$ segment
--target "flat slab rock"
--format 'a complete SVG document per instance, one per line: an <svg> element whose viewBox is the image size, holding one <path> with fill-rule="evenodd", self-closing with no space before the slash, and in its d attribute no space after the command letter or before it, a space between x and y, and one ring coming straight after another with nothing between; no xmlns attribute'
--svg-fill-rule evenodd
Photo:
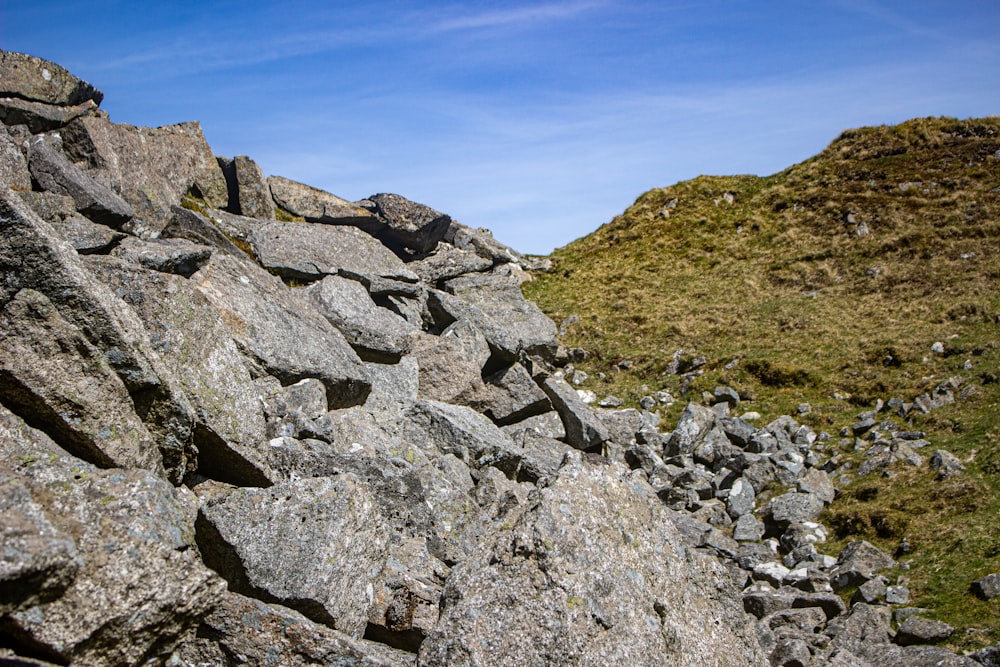
<svg viewBox="0 0 1000 667"><path fill-rule="evenodd" d="M628 664L767 665L736 593L719 566L688 553L654 492L617 466L592 466L582 462L579 454L572 454L553 484L541 490L536 502L495 539L493 546L454 568L443 593L440 622L423 643L419 655L421 665L499 665L524 664L595 665Z"/></svg>
<svg viewBox="0 0 1000 667"><path fill-rule="evenodd" d="M103 93L90 84L76 77L63 67L53 62L22 53L6 51L0 51L0 97L12 96L53 105L70 106L90 101L99 105L103 98Z"/></svg>
<svg viewBox="0 0 1000 667"><path fill-rule="evenodd" d="M269 222L254 226L250 236L250 242L261 265L284 277L306 280L316 280L343 270L352 273L415 282L419 279L400 259L375 238L354 227L307 223Z"/></svg>
<svg viewBox="0 0 1000 667"><path fill-rule="evenodd" d="M295 294L278 279L254 264L218 253L200 270L190 278L196 287L215 306L241 351L258 364L266 374L274 375L284 384L291 384L313 376L326 385L330 408L345 407L363 402L371 387L361 361L340 332L311 307L307 299Z"/></svg>
<svg viewBox="0 0 1000 667"><path fill-rule="evenodd" d="M198 541L204 560L227 579L232 590L295 608L310 618L357 638L362 637L373 601L373 585L386 563L389 531L366 484L350 473L331 477L321 477L282 483L266 489L239 488L204 497L198 520Z"/></svg>

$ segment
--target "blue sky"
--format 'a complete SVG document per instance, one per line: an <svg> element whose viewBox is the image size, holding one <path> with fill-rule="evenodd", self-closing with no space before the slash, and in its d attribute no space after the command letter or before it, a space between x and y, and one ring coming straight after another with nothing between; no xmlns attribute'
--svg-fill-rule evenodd
<svg viewBox="0 0 1000 667"><path fill-rule="evenodd" d="M900 122L918 116L971 117L1000 114L1000 2L994 0L909 1L858 0L670 2L579 0L521 2L321 2L316 0L167 2L0 0L0 47L54 60L106 92L103 107L115 122L155 126L198 119L216 155L250 154L266 172L304 181L351 200L393 191L448 213L465 224L490 228L498 239L523 252L544 254L592 231L626 208L643 191L704 174L775 173L820 151L844 128Z"/></svg>

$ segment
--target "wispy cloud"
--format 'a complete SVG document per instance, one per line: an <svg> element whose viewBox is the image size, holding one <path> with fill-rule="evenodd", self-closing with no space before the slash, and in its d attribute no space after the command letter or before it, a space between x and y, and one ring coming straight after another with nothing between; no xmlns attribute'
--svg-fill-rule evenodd
<svg viewBox="0 0 1000 667"><path fill-rule="evenodd" d="M518 24L534 24L573 17L605 4L604 2L584 1L582 2L560 2L541 4L487 12L473 13L442 20L431 26L432 30L439 32L497 27Z"/></svg>

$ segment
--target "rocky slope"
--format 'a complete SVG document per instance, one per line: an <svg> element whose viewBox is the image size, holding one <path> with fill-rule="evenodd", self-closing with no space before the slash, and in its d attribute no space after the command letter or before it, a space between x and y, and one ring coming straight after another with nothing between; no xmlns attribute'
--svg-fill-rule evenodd
<svg viewBox="0 0 1000 667"><path fill-rule="evenodd" d="M52 62L0 51L0 493L0 663L23 665L603 665L618 661L644 665L993 664L987 653L968 659L928 645L947 631L910 611L895 630L888 603L902 595L890 557L864 542L853 543L836 558L820 555L818 513L832 498L822 435L786 416L760 428L736 416L739 398L722 386L709 407L691 403L672 431L650 409L593 409L569 383L555 325L520 293L535 262L436 211L390 193L355 202L262 171L246 156L214 157L196 122L154 129L115 124L97 108L102 94ZM756 497L777 483L791 489L759 508ZM858 588L850 606L835 593Z"/></svg>

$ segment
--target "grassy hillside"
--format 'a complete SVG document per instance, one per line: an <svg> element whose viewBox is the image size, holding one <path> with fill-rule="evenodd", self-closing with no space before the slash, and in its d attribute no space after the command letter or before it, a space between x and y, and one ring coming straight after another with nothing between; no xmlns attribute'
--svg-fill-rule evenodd
<svg viewBox="0 0 1000 667"><path fill-rule="evenodd" d="M966 121L944 118L917 119L900 125L846 131L819 155L773 176L702 177L645 193L622 214L592 234L553 253L554 270L525 285L526 291L557 323L574 314L580 321L565 328L564 344L585 349L589 356L575 365L591 376L585 387L635 403L643 395L667 389L679 400L664 413L669 425L686 403L724 383L751 399L742 406L769 419L811 404L801 421L835 435L879 399L911 399L957 374L973 390L963 401L912 419L914 428L927 431L934 446L950 450L966 462L969 470L958 479L939 482L929 470L893 469L890 475L865 478L846 488L825 519L838 541L825 550L835 553L839 543L864 537L892 553L904 536L913 546L910 588L916 605L934 608L937 617L959 627L953 646L968 647L1000 642L1000 602L984 603L967 593L969 582L1000 567L1000 264L1000 116ZM689 380L668 371L678 349L681 371L703 356L702 374ZM841 455L857 456L846 443ZM943 353L931 351L935 342L943 343Z"/></svg>

